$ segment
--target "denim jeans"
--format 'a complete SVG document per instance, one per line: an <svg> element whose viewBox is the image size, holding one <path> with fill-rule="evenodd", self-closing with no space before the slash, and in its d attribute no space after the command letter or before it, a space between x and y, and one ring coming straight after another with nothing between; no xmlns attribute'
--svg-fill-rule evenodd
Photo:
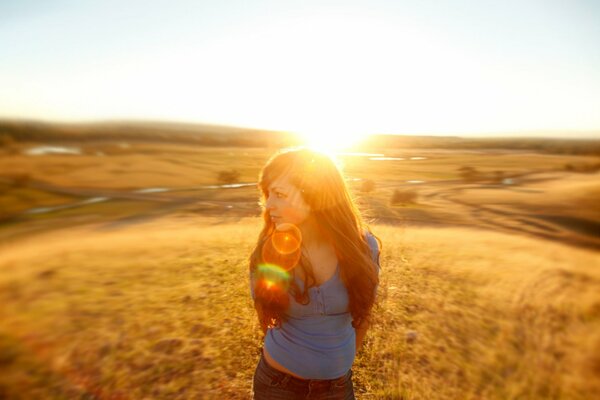
<svg viewBox="0 0 600 400"><path fill-rule="evenodd" d="M344 400L351 400L355 399L354 395L351 369L342 377L330 380L304 379L300 379L291 375L275 369L269 365L261 354L260 360L255 371L253 382L254 400L277 400L314 399L331 400L335 399Z"/></svg>

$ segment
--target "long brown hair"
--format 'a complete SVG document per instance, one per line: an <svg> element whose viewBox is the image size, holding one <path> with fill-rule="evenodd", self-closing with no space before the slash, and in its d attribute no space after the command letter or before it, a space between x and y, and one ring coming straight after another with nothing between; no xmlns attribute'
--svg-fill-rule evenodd
<svg viewBox="0 0 600 400"><path fill-rule="evenodd" d="M368 321L375 301L375 288L379 281L376 267L365 234L371 230L364 222L356 205L350 194L340 171L331 158L321 153L305 148L282 150L271 157L262 170L259 177L259 186L264 202L268 196L268 189L273 181L284 175L289 176L290 182L301 191L302 197L309 206L318 224L321 235L333 245L339 263L341 279L348 291L350 312L353 318L353 326L358 327L364 320ZM287 290L284 301L274 301L257 296L256 300L260 321L263 326L279 326L285 319L285 312L287 297ZM267 210L263 208L262 216L264 224L255 247L250 257L250 273L254 274L259 266L264 263L264 250L275 231L275 225L271 220ZM317 285L311 265L304 256L300 256L297 266L303 269L305 279L302 293L293 278L289 280L289 291L298 302L306 304L309 300L308 289Z"/></svg>

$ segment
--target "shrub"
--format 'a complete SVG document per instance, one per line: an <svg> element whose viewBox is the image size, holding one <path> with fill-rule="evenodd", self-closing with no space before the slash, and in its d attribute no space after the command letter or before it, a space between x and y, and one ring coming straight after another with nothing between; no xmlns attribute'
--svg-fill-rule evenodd
<svg viewBox="0 0 600 400"><path fill-rule="evenodd" d="M473 182L479 180L481 177L481 173L474 168L474 167L467 166L463 166L458 169L460 175L463 180L469 182Z"/></svg>
<svg viewBox="0 0 600 400"><path fill-rule="evenodd" d="M564 169L571 172L584 173L594 173L600 170L600 163L583 163L575 164L567 163L569 164L565 164Z"/></svg>
<svg viewBox="0 0 600 400"><path fill-rule="evenodd" d="M402 190L398 189L395 189L392 195L390 202L393 205L411 203L415 203L417 199L418 195L415 189L406 189Z"/></svg>
<svg viewBox="0 0 600 400"><path fill-rule="evenodd" d="M492 182L495 183L499 184L503 182L506 176L505 175L504 171L498 170L493 172Z"/></svg>
<svg viewBox="0 0 600 400"><path fill-rule="evenodd" d="M233 170L225 171L220 171L218 174L218 181L223 184L230 184L238 182L241 175L239 171L232 169Z"/></svg>
<svg viewBox="0 0 600 400"><path fill-rule="evenodd" d="M28 173L18 173L11 176L12 184L13 187L19 187L19 188L27 186L30 183L31 179L31 175Z"/></svg>
<svg viewBox="0 0 600 400"><path fill-rule="evenodd" d="M374 191L376 186L374 181L370 179L365 179L362 183L360 189L361 192L365 193L369 193L373 191Z"/></svg>
<svg viewBox="0 0 600 400"><path fill-rule="evenodd" d="M12 136L8 134L4 133L0 135L0 147L9 147L13 146L16 142Z"/></svg>

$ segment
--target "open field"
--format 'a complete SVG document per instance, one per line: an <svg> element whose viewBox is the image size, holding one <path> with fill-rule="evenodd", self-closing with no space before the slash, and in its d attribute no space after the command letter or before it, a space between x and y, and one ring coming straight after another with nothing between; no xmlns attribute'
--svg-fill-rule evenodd
<svg viewBox="0 0 600 400"><path fill-rule="evenodd" d="M261 334L249 297L246 259L260 224L257 218L194 217L182 213L108 231L103 223L34 235L2 249L0 267L1 327L0 334L0 395L9 399L60 398L140 399L250 398L251 379L259 354ZM546 241L469 228L411 228L378 224L371 226L383 241L381 284L375 322L355 363L355 385L358 399L591 399L600 395L600 275L597 252Z"/></svg>
<svg viewBox="0 0 600 400"><path fill-rule="evenodd" d="M71 398L126 399L248 398L262 339L248 293L247 258L259 228L258 192L255 184L260 167L276 149L203 146L181 143L86 141L60 144L75 154L26 155L44 142L18 142L0 151L0 399ZM381 285L376 320L355 363L355 386L359 399L584 399L600 397L600 185L599 158L594 156L537 153L529 150L397 148L338 156L352 192L373 229L383 242ZM235 171L232 181L219 180L219 173Z"/></svg>
<svg viewBox="0 0 600 400"><path fill-rule="evenodd" d="M592 156L563 155L501 150L390 149L368 154L343 154L338 157L348 179L348 183L366 215L377 221L396 222L411 225L470 226L534 236L600 250L600 207L596 199L600 193L600 158ZM0 223L0 238L8 239L18 233L48 228L57 220L62 225L96 222L108 219L131 221L183 210L200 214L233 214L239 216L256 216L261 212L257 203L258 193L255 185L260 168L276 149L230 147L224 148L162 143L87 142L64 144L65 148L78 150L76 155L59 154L27 155L27 151L41 147L43 143L20 143L0 156ZM413 195L409 201L392 202L395 193ZM219 180L219 172L236 172L231 181ZM373 181L373 191L361 190L366 180ZM223 187L224 183L241 183L237 186Z"/></svg>

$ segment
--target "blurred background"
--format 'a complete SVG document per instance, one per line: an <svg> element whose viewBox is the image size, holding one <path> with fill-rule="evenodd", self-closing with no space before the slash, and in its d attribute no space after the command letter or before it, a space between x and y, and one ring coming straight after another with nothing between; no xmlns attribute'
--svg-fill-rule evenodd
<svg viewBox="0 0 600 400"><path fill-rule="evenodd" d="M263 164L279 149L303 144L328 153L337 161L366 221L383 241L383 262L377 319L354 366L356 398L455 399L588 399L600 394L600 79L600 6L594 1L469 1L176 1L28 1L0 2L0 387L0 398L220 398L248 398L262 340L247 288L247 259L261 226L257 178Z"/></svg>

